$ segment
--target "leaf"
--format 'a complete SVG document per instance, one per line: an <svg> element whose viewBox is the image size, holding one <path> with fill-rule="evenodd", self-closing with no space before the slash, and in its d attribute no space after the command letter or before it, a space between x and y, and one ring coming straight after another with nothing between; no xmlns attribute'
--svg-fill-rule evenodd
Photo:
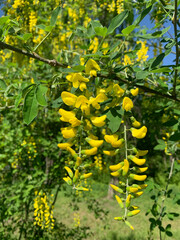
<svg viewBox="0 0 180 240"><path fill-rule="evenodd" d="M4 16L0 18L0 25L2 25L7 22L10 16Z"/></svg>
<svg viewBox="0 0 180 240"><path fill-rule="evenodd" d="M165 56L165 53L161 53L161 54L156 57L156 58L152 63L150 67L150 69L152 69L159 65L163 60Z"/></svg>
<svg viewBox="0 0 180 240"><path fill-rule="evenodd" d="M58 6L57 8L53 10L51 17L50 24L50 26L55 26L57 18L60 12L61 8Z"/></svg>
<svg viewBox="0 0 180 240"><path fill-rule="evenodd" d="M144 18L151 10L152 9L152 5L150 6L144 10L143 11L137 18L134 22L133 25L138 25Z"/></svg>
<svg viewBox="0 0 180 240"><path fill-rule="evenodd" d="M6 90L7 86L5 82L3 81L5 80L0 79L0 89L5 90Z"/></svg>
<svg viewBox="0 0 180 240"><path fill-rule="evenodd" d="M129 12L130 11L126 10L124 11L112 19L112 20L107 30L106 36L107 35L108 35L112 33L113 33L114 30L122 24L124 20L128 17Z"/></svg>
<svg viewBox="0 0 180 240"><path fill-rule="evenodd" d="M36 88L34 88L30 90L26 95L24 100L23 115L24 121L26 124L30 124L37 115L38 111L38 104L36 98L36 94L35 92Z"/></svg>
<svg viewBox="0 0 180 240"><path fill-rule="evenodd" d="M122 34L125 36L127 36L137 27L135 25L131 25L122 30Z"/></svg>
<svg viewBox="0 0 180 240"><path fill-rule="evenodd" d="M169 139L171 141L179 141L180 139L180 133L176 133L172 135Z"/></svg>
<svg viewBox="0 0 180 240"><path fill-rule="evenodd" d="M47 104L46 100L45 95L48 89L46 86L42 85L38 85L36 89L36 98L38 103L42 106L47 106Z"/></svg>
<svg viewBox="0 0 180 240"><path fill-rule="evenodd" d="M136 74L136 79L145 79L149 74L149 72L145 71L138 71Z"/></svg>
<svg viewBox="0 0 180 240"><path fill-rule="evenodd" d="M167 67L163 67L149 71L152 73L156 73L167 72L171 72L171 69Z"/></svg>
<svg viewBox="0 0 180 240"><path fill-rule="evenodd" d="M108 118L109 122L108 126L112 132L113 133L115 133L119 128L121 123L122 117L116 110L115 108L111 108L106 114L107 116L107 120Z"/></svg>
<svg viewBox="0 0 180 240"><path fill-rule="evenodd" d="M105 27L96 27L95 30L96 34L100 36L105 37L107 32L107 28Z"/></svg>
<svg viewBox="0 0 180 240"><path fill-rule="evenodd" d="M27 34L17 36L18 39L25 41L29 40L32 36L32 33L25 33Z"/></svg>

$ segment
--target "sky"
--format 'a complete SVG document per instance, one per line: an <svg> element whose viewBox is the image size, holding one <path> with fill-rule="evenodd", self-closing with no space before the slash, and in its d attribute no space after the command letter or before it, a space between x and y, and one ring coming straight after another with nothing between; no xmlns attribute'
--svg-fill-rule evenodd
<svg viewBox="0 0 180 240"><path fill-rule="evenodd" d="M145 26L146 28L151 29L154 27L154 23L153 25L150 20L150 16L148 15L141 21L140 26L143 27ZM171 53L172 54L170 54L164 58L163 63L163 65L169 65L173 64L173 60L175 59L175 55ZM152 48L149 48L149 49L148 53L149 57L148 59L153 57L153 53ZM170 24L169 34L173 35L173 27L172 23L168 23ZM0 18L3 14L3 12L0 8ZM164 36L170 37L167 32ZM173 51L175 52L175 47L173 47L172 50ZM165 24L165 27L168 27L169 25ZM149 33L153 32L151 31L147 32ZM3 7L1 6L0 6L1 9Z"/></svg>

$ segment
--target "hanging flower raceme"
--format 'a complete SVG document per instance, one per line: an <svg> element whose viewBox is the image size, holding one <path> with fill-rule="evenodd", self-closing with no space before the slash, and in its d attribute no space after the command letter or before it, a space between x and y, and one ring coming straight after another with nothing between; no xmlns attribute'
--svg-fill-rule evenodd
<svg viewBox="0 0 180 240"><path fill-rule="evenodd" d="M72 73L66 76L66 79L70 82L72 87L78 89L74 94L68 91L63 91L61 94L62 101L69 107L68 111L62 108L59 109L60 116L61 114L60 120L65 123L70 125L61 128L61 132L64 138L69 140L67 142L59 143L58 146L62 151L66 151L68 153L71 160L69 166L65 166L65 170L66 176L62 179L70 186L76 190L88 191L89 190L82 185L82 180L88 179L92 174L88 169L91 165L88 161L95 155L98 153L98 148L101 147L104 141L93 135L93 129L97 127L103 127L106 123L106 115L99 116L99 112L101 109L101 103L107 100L107 98L104 91L98 91L94 88L94 92L90 92L87 88L88 84L93 84L90 81L91 77L97 75L97 71L100 71L100 67L93 59L89 59L85 66L85 71L86 75L89 75L88 78L84 77L82 73ZM83 93L79 94L79 89Z"/></svg>

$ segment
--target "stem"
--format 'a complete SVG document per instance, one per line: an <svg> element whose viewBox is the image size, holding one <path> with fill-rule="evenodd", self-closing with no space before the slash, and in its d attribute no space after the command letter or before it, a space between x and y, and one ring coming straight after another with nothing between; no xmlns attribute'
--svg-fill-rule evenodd
<svg viewBox="0 0 180 240"><path fill-rule="evenodd" d="M124 118L124 134L125 148L125 157L127 160L127 142L126 127L126 123ZM126 200L128 196L128 189L127 191L128 185L128 177L126 180ZM124 217L126 220L127 212L127 208L125 205L125 210Z"/></svg>
<svg viewBox="0 0 180 240"><path fill-rule="evenodd" d="M162 221L162 216L163 212L164 204L166 197L168 189L168 188L170 181L170 180L172 176L174 164L174 159L171 155L171 165L169 175L167 181L166 187L164 192L163 199L161 205L161 210L160 215L158 220ZM159 228L160 236L160 240L162 240L161 231Z"/></svg>
<svg viewBox="0 0 180 240"><path fill-rule="evenodd" d="M177 0L175 0L175 9L173 21L174 28L174 32L176 45L176 67L179 65L178 64L179 57L178 44L177 29ZM176 88L177 80L178 72L177 68L175 69L175 73L173 87L173 96L177 97L176 96Z"/></svg>

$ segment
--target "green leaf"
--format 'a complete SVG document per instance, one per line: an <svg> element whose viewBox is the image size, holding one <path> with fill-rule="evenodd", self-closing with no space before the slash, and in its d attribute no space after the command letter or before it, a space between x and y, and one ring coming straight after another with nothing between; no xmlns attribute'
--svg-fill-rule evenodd
<svg viewBox="0 0 180 240"><path fill-rule="evenodd" d="M171 69L167 67L163 67L149 71L152 73L156 73L167 72L171 72Z"/></svg>
<svg viewBox="0 0 180 240"><path fill-rule="evenodd" d="M105 37L107 32L107 28L105 27L96 27L95 30L96 34L100 36Z"/></svg>
<svg viewBox="0 0 180 240"><path fill-rule="evenodd" d="M32 36L32 33L25 33L27 34L17 36L18 39L25 41L29 40Z"/></svg>
<svg viewBox="0 0 180 240"><path fill-rule="evenodd" d="M7 86L5 82L3 81L5 80L0 79L0 89L5 90L6 90Z"/></svg>
<svg viewBox="0 0 180 240"><path fill-rule="evenodd" d="M136 79L145 79L149 74L149 72L145 71L138 71L136 74Z"/></svg>
<svg viewBox="0 0 180 240"><path fill-rule="evenodd" d="M131 25L122 30L122 34L125 36L127 36L137 27L135 25Z"/></svg>
<svg viewBox="0 0 180 240"><path fill-rule="evenodd" d="M36 88L32 88L26 95L25 97L23 111L23 115L24 121L26 124L30 124L37 115L38 111L38 104L36 98Z"/></svg>
<svg viewBox="0 0 180 240"><path fill-rule="evenodd" d="M107 116L107 120L108 118L109 122L108 126L112 132L113 133L115 133L119 128L121 123L122 117L115 108L111 108L106 114Z"/></svg>
<svg viewBox="0 0 180 240"><path fill-rule="evenodd" d="M150 69L152 69L159 65L163 60L165 56L165 53L161 53L161 54L156 57L156 58L152 63L150 67Z"/></svg>
<svg viewBox="0 0 180 240"><path fill-rule="evenodd" d="M51 17L50 24L50 26L55 26L57 18L60 12L61 8L58 6L57 8L53 10Z"/></svg>
<svg viewBox="0 0 180 240"><path fill-rule="evenodd" d="M171 141L179 141L180 139L180 133L176 133L172 135L169 139Z"/></svg>
<svg viewBox="0 0 180 240"><path fill-rule="evenodd" d="M7 22L10 16L4 16L0 18L0 25L2 25Z"/></svg>
<svg viewBox="0 0 180 240"><path fill-rule="evenodd" d="M106 35L110 35L109 34L113 33L114 30L121 25L128 16L129 12L130 11L126 10L124 11L112 19L112 20L107 30L107 31Z"/></svg>
<svg viewBox="0 0 180 240"><path fill-rule="evenodd" d="M46 86L42 85L38 85L37 89L36 90L36 98L38 103L43 106L47 106L47 104L46 100L45 95L48 89Z"/></svg>
<svg viewBox="0 0 180 240"><path fill-rule="evenodd" d="M152 9L152 5L150 6L144 10L143 11L137 18L134 22L133 25L138 25L144 18L151 10Z"/></svg>

